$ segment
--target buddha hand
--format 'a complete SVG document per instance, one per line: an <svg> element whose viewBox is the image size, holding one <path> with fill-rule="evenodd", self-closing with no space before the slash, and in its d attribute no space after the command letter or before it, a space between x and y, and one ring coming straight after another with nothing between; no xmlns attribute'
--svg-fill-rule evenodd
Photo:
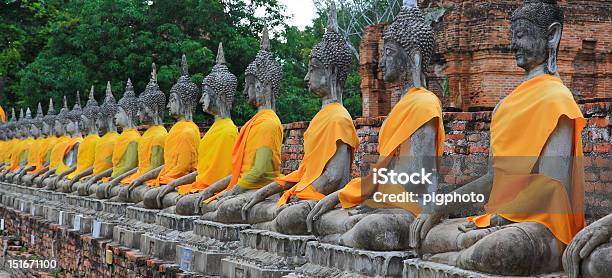
<svg viewBox="0 0 612 278"><path fill-rule="evenodd" d="M567 247L563 255L562 261L564 268L568 274L568 277L574 278L580 277L580 268L581 260L589 256L595 248L609 241L612 236L612 228L606 225L598 225L596 222L591 225L586 227L578 233Z"/></svg>
<svg viewBox="0 0 612 278"><path fill-rule="evenodd" d="M172 185L168 184L166 185L164 185L160 188L156 198L157 203L159 207L163 207L163 200L164 196L171 192L174 188Z"/></svg>
<svg viewBox="0 0 612 278"><path fill-rule="evenodd" d="M322 215L336 207L340 202L338 195L338 191L327 196L320 200L310 212L307 217L307 229L309 233L313 233L314 222L318 220Z"/></svg>
<svg viewBox="0 0 612 278"><path fill-rule="evenodd" d="M427 235L430 229L434 227L436 224L440 223L443 215L439 213L434 212L430 214L423 213L412 222L410 226L410 235L409 233L410 247L415 249L419 249L421 247L421 243Z"/></svg>
<svg viewBox="0 0 612 278"><path fill-rule="evenodd" d="M242 219L243 221L247 221L248 215L249 210L256 204L257 204L263 201L266 198L260 193L265 193L262 191L258 191L252 198L248 203L243 206L241 211Z"/></svg>

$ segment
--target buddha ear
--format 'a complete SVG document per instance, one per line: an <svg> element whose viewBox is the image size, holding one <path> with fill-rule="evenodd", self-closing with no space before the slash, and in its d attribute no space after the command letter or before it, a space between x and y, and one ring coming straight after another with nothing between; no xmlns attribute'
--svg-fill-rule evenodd
<svg viewBox="0 0 612 278"><path fill-rule="evenodd" d="M548 27L548 35L547 39L548 53L547 68L549 73L553 74L557 74L557 52L559 44L561 39L562 33L562 28L560 23L555 22Z"/></svg>
<svg viewBox="0 0 612 278"><path fill-rule="evenodd" d="M412 75L413 83L414 87L423 87L423 83L421 78L422 76L422 58L420 50L416 49L411 52L411 58L413 63L414 69L413 67Z"/></svg>

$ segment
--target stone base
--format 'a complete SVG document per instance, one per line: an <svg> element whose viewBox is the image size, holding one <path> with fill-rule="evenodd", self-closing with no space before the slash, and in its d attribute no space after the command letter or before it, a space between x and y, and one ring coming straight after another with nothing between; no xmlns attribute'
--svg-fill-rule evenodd
<svg viewBox="0 0 612 278"><path fill-rule="evenodd" d="M297 267L304 265L307 261L305 256L306 246L307 242L315 240L314 236L301 236L287 235L265 230L248 229L240 232L240 248L234 252L228 257L222 260L223 273L228 274L232 277L240 277L245 274L248 277L281 277L291 272Z"/></svg>
<svg viewBox="0 0 612 278"><path fill-rule="evenodd" d="M103 204L103 212L115 214L119 216L125 216L128 206L133 205L132 203L115 202L105 201Z"/></svg>
<svg viewBox="0 0 612 278"><path fill-rule="evenodd" d="M146 233L140 237L140 251L145 255L159 259L169 261L174 261L176 257L176 246L178 245L179 241L173 238L170 238L150 233Z"/></svg>
<svg viewBox="0 0 612 278"><path fill-rule="evenodd" d="M156 224L169 229L177 231L188 231L193 230L194 226L194 221L200 218L197 216L184 216L173 214L161 212L156 215Z"/></svg>
<svg viewBox="0 0 612 278"><path fill-rule="evenodd" d="M201 220L194 221L194 226L193 230L195 234L203 237L210 238L223 242L240 241L240 232L251 227L247 224L225 224L211 221Z"/></svg>
<svg viewBox="0 0 612 278"><path fill-rule="evenodd" d="M499 276L461 269L453 266L417 259L409 259L404 261L403 277L406 278L500 278L504 277L525 278L527 277L509 276ZM532 277L545 278L567 278L566 274L560 273L544 274Z"/></svg>
<svg viewBox="0 0 612 278"><path fill-rule="evenodd" d="M347 247L311 241L307 243L306 250L306 258L308 263L295 269L295 275L299 276L317 277L399 277L403 274L404 260L416 257L416 253L412 251L398 251L384 252L360 250Z"/></svg>
<svg viewBox="0 0 612 278"><path fill-rule="evenodd" d="M140 249L141 236L146 232L140 229L132 229L128 227L116 226L113 229L113 241L119 244L124 247L132 249Z"/></svg>
<svg viewBox="0 0 612 278"><path fill-rule="evenodd" d="M126 217L134 220L149 224L155 224L156 222L156 217L160 210L150 209L143 208L130 206L126 208Z"/></svg>

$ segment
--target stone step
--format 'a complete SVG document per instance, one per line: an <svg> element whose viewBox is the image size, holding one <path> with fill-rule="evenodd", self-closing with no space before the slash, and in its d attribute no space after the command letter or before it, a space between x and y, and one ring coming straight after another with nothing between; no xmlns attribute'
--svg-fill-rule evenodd
<svg viewBox="0 0 612 278"><path fill-rule="evenodd" d="M195 234L200 236L214 239L221 242L240 241L240 231L250 228L250 225L246 224L225 224L211 221L201 220L195 220L193 230Z"/></svg>
<svg viewBox="0 0 612 278"><path fill-rule="evenodd" d="M169 229L183 232L184 231L189 231L193 230L194 226L194 221L198 220L200 216L183 216L175 214L161 212L156 215L156 224Z"/></svg>
<svg viewBox="0 0 612 278"><path fill-rule="evenodd" d="M504 277L511 278L527 278L529 277L506 276L499 276L461 269L460 268L443 264L414 258L415 259L409 259L404 261L403 277L406 278L500 278ZM546 278L567 278L567 275L560 273L552 273L531 277Z"/></svg>
<svg viewBox="0 0 612 278"><path fill-rule="evenodd" d="M313 241L307 243L305 255L308 263L300 267L296 268L295 273L300 275L321 277L326 276L354 277L354 275L362 277L400 277L403 273L403 261L407 259L416 258L416 253L412 251L391 251L387 252L360 250L352 248Z"/></svg>
<svg viewBox="0 0 612 278"><path fill-rule="evenodd" d="M155 224L156 222L157 215L160 211L161 210L153 209L149 209L132 206L128 206L126 209L126 217L134 220L149 224Z"/></svg>

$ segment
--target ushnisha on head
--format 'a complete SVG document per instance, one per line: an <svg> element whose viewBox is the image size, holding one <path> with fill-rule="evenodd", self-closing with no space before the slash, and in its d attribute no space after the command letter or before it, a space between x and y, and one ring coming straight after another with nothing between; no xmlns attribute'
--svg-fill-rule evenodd
<svg viewBox="0 0 612 278"><path fill-rule="evenodd" d="M22 117L20 129L21 132L23 137L27 137L31 136L30 132L30 128L32 123L32 117L30 108L28 107L26 110L25 116L24 118L22 113L20 116L22 116ZM22 110L21 110L20 113L24 111Z"/></svg>
<svg viewBox="0 0 612 278"><path fill-rule="evenodd" d="M68 107L66 96L64 94L63 101L63 106L60 110L60 111L55 118L54 128L55 134L59 136L66 135L66 127L69 121L68 116L68 115L70 111Z"/></svg>
<svg viewBox="0 0 612 278"><path fill-rule="evenodd" d="M181 61L181 75L176 84L171 88L168 108L170 108L170 112L175 118L179 119L184 117L185 120L192 121L193 119L193 115L197 103L199 91L198 87L189 77L187 61L185 55L183 55Z"/></svg>
<svg viewBox="0 0 612 278"><path fill-rule="evenodd" d="M342 102L342 91L349 72L352 61L352 56L347 41L339 32L335 2L333 0L330 6L328 26L321 42L316 45L311 51L309 65L308 73L305 78L308 83L310 90L324 99L329 98L332 100Z"/></svg>
<svg viewBox="0 0 612 278"><path fill-rule="evenodd" d="M511 20L512 22L512 46L518 66L522 68L528 72L539 66L545 65L544 69L546 73L553 74L558 74L557 69L557 53L562 34L564 19L564 15L562 10L558 5L556 0L525 0L522 6L513 12Z"/></svg>
<svg viewBox="0 0 612 278"><path fill-rule="evenodd" d="M245 83L246 81L245 90L251 104L257 107L263 106L271 106L270 109L274 109L275 98L278 94L282 77L282 68L279 62L274 57L270 49L270 41L267 27L264 27L261 43L261 48L253 62L249 64L245 72Z"/></svg>
<svg viewBox="0 0 612 278"><path fill-rule="evenodd" d="M90 134L97 134L98 128L96 123L99 113L100 108L97 101L95 100L94 91L94 87L92 84L90 91L89 97L85 107L83 108L81 116L81 127L85 130Z"/></svg>
<svg viewBox="0 0 612 278"><path fill-rule="evenodd" d="M74 105L72 110L67 114L68 123L66 127L67 132L71 134L79 134L81 130L80 127L79 122L81 121L81 117L83 112L81 106L80 93L81 92L77 91L76 96L76 101Z"/></svg>
<svg viewBox="0 0 612 278"><path fill-rule="evenodd" d="M426 81L423 72L429 64L433 55L435 46L434 34L432 28L426 21L423 15L416 5L416 1L412 0L405 0L404 4L395 20L384 32L384 48L383 57L381 60L381 66L384 72L384 79L391 82L398 81L408 82L405 87L422 87L426 86Z"/></svg>
<svg viewBox="0 0 612 278"><path fill-rule="evenodd" d="M49 105L47 115L46 114L42 120L43 125L42 126L42 132L46 135L48 136L53 135L53 128L55 124L56 118L56 112L54 107L52 98L50 98L49 101Z"/></svg>
<svg viewBox="0 0 612 278"><path fill-rule="evenodd" d="M225 63L224 53L222 44L220 42L216 60L216 64L209 75L203 80L202 89L202 96L200 100L204 111L213 115L223 118L230 117L230 113L237 86L237 79L235 75L231 73Z"/></svg>
<svg viewBox="0 0 612 278"><path fill-rule="evenodd" d="M138 98L138 111L137 113L142 123L148 124L161 125L163 122L164 113L166 104L166 97L159 87L157 82L156 67L155 62L152 65L152 70L150 80L142 94Z"/></svg>
<svg viewBox="0 0 612 278"><path fill-rule="evenodd" d="M112 92L110 82L108 80L107 85L105 98L103 103L100 107L98 118L98 126L105 129L106 132L116 132L116 127L114 123L114 119L118 109L118 106Z"/></svg>
<svg viewBox="0 0 612 278"><path fill-rule="evenodd" d="M137 99L134 92L133 86L130 79L128 79L123 97L119 100L118 105L118 111L115 116L115 122L119 125L123 127L132 128L135 126L135 120L137 116L138 109L137 103Z"/></svg>

